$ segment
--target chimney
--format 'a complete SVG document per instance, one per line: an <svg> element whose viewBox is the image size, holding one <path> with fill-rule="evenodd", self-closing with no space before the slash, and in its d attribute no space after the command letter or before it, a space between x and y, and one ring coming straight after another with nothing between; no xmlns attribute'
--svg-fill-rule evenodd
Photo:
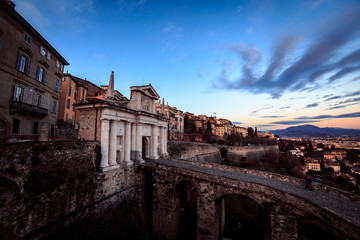
<svg viewBox="0 0 360 240"><path fill-rule="evenodd" d="M7 4L14 9L15 9L16 4L10 0L6 0Z"/></svg>

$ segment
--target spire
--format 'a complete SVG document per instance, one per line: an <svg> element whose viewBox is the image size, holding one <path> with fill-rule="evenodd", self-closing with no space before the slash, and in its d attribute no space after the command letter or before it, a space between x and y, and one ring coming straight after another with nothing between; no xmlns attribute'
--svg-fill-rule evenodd
<svg viewBox="0 0 360 240"><path fill-rule="evenodd" d="M107 90L107 98L114 98L114 71L112 71L109 82Z"/></svg>

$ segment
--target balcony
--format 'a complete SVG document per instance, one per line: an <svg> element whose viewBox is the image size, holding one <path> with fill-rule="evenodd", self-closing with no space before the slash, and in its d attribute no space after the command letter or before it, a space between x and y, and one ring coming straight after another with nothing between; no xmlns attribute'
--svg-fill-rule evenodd
<svg viewBox="0 0 360 240"><path fill-rule="evenodd" d="M13 114L17 113L22 115L27 116L42 118L47 116L48 114L48 110L40 107L25 103L16 101L11 101L10 108L10 113Z"/></svg>

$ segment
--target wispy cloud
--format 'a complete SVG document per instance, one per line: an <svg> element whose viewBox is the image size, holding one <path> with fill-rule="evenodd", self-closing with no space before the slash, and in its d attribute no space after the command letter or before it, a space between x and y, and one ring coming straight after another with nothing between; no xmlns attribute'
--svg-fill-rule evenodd
<svg viewBox="0 0 360 240"><path fill-rule="evenodd" d="M307 108L313 108L318 106L320 104L318 102L314 102L316 103L309 104L306 106L304 107Z"/></svg>
<svg viewBox="0 0 360 240"><path fill-rule="evenodd" d="M280 118L285 116L272 115L268 115L266 116L261 116L264 118Z"/></svg>
<svg viewBox="0 0 360 240"><path fill-rule="evenodd" d="M171 23L167 23L165 27L162 30L163 32L168 34L173 37L178 38L182 37L183 33L183 28L179 27L175 24L170 22Z"/></svg>
<svg viewBox="0 0 360 240"><path fill-rule="evenodd" d="M266 105L261 108L253 111L252 114L255 114L261 111L271 109L275 107L270 105Z"/></svg>
<svg viewBox="0 0 360 240"><path fill-rule="evenodd" d="M236 49L230 46L229 50L237 55L241 64L239 71L239 75L236 79L226 78L221 78L220 84L213 85L224 89L234 89L251 92L256 94L265 93L269 94L274 98L279 98L285 92L310 91L317 89L321 86L320 82L324 80L324 76L331 76L327 78L328 83L332 83L336 82L343 77L351 73L356 73L360 68L360 49L350 50L346 51L342 54L344 47L350 43L356 41L360 28L359 21L360 23L360 4L355 4L350 7L343 9L340 13L324 22L321 26L321 31L312 39L307 39L304 50L298 56L294 52L300 45L302 38L300 34L291 36L285 35L279 38L280 39L271 50L272 54L269 62L267 63L264 71L259 72L263 64L259 64L262 60L262 52L258 49L254 47L248 48L243 47ZM293 59L288 56L294 56ZM334 58L340 56L340 59ZM219 82L218 78L215 82Z"/></svg>
<svg viewBox="0 0 360 240"><path fill-rule="evenodd" d="M241 122L232 122L233 125L240 125L244 123Z"/></svg>
<svg viewBox="0 0 360 240"><path fill-rule="evenodd" d="M360 117L360 112L354 112L352 113L343 114L337 115L326 115L310 116L304 116L296 118L294 119L320 119L337 118L355 118Z"/></svg>
<svg viewBox="0 0 360 240"><path fill-rule="evenodd" d="M252 26L247 29L247 33L251 35L252 34L254 33L254 28Z"/></svg>
<svg viewBox="0 0 360 240"><path fill-rule="evenodd" d="M147 1L148 0L118 0L117 3L121 10L126 11L130 11L134 10L138 8L142 8L146 5Z"/></svg>
<svg viewBox="0 0 360 240"><path fill-rule="evenodd" d="M318 120L290 120L286 121L281 121L271 122L271 124L275 124L288 125L297 125L307 123L318 122Z"/></svg>

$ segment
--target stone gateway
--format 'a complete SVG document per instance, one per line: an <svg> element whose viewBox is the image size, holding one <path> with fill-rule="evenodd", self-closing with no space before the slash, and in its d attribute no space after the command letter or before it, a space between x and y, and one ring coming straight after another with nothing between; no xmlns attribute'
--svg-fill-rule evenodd
<svg viewBox="0 0 360 240"><path fill-rule="evenodd" d="M109 84L105 94L91 98L86 102L75 105L75 108L80 111L80 119L79 138L87 140L99 141L101 146L101 154L100 171L106 171L118 168L122 165L132 165L135 161L141 162L145 159L156 159L167 156L167 143L168 121L165 117L157 113L155 107L155 103L159 98L159 96L151 84L143 86L135 86L131 87L131 96L129 101L118 92L114 90L114 72L112 72L110 78Z"/></svg>

